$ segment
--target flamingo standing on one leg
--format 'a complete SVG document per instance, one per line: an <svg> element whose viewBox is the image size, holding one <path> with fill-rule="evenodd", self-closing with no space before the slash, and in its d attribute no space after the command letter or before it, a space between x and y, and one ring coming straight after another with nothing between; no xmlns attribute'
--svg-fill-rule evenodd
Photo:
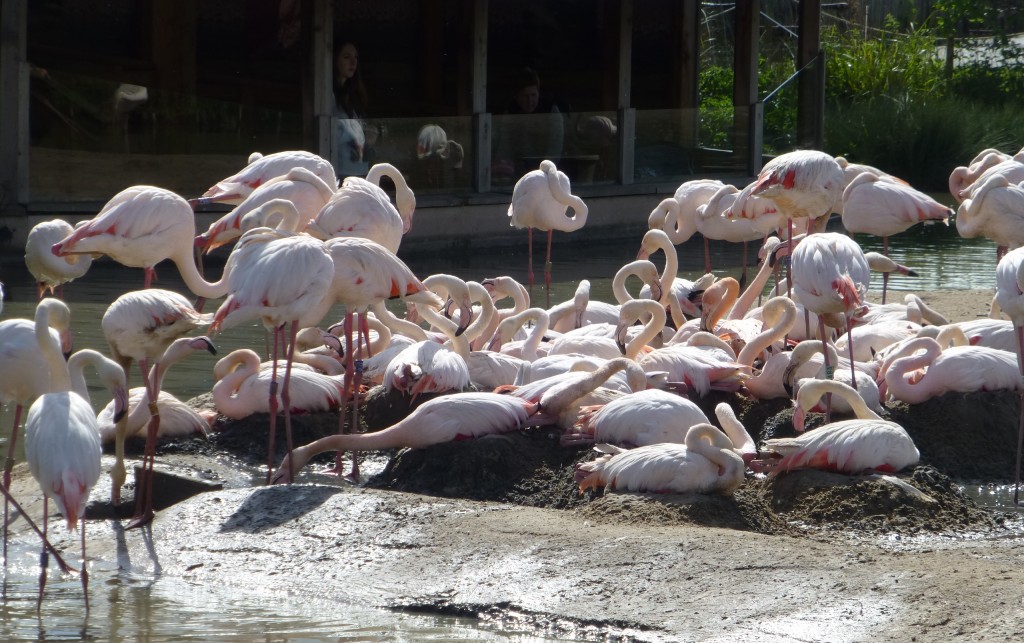
<svg viewBox="0 0 1024 643"><path fill-rule="evenodd" d="M1008 248L1015 248L1024 245L1024 189L1017 184L1010 182L1004 175L996 174L987 178L979 179L969 197L964 199L958 207L956 219L956 228L961 237L966 238L985 237L997 243L997 261L1002 257Z"/></svg>
<svg viewBox="0 0 1024 643"><path fill-rule="evenodd" d="M861 247L846 235L837 233L820 233L805 236L798 244L792 254L792 266L794 295L806 308L818 315L819 327L819 340L827 342L826 324L838 328L846 325L849 341L848 347L851 364L851 381L857 381L853 368L853 344L850 330L853 313L859 309L870 279L870 269ZM828 352L824 352L826 377L831 378L831 367L828 359Z"/></svg>
<svg viewBox="0 0 1024 643"><path fill-rule="evenodd" d="M1024 375L1024 249L1018 248L1005 254L998 264L996 275L997 285L996 300L1001 308L1013 321L1017 342L1018 366L1023 377ZM1021 411L1017 449L1014 502L1019 505L1019 493L1022 452L1024 445L1024 389L1021 393Z"/></svg>
<svg viewBox="0 0 1024 643"><path fill-rule="evenodd" d="M551 252L553 230L569 232L581 229L587 221L588 208L581 198L572 194L568 177L557 169L553 161L543 160L539 169L528 172L518 180L513 189L512 200L508 210L511 226L528 229L528 272L531 295L534 279L532 260L532 232L534 228L548 233L544 276L547 294L546 307L550 308ZM566 215L570 209L574 212L571 217Z"/></svg>
<svg viewBox="0 0 1024 643"><path fill-rule="evenodd" d="M948 225L948 217L954 213L950 208L939 203L929 196L905 184L882 178L868 172L863 172L851 181L842 194L842 223L850 233L864 233L883 237L883 254L888 256L888 239L890 235L899 233L920 222L929 223L940 221ZM889 272L883 272L882 304L885 304Z"/></svg>
<svg viewBox="0 0 1024 643"><path fill-rule="evenodd" d="M213 203L220 203L238 205L256 189L275 178L286 174L296 167L306 168L333 188L339 184L332 163L315 154L302 150L291 150L265 155L255 152L249 156L248 164L237 173L220 181L209 189L200 197L189 201L191 208Z"/></svg>
<svg viewBox="0 0 1024 643"><path fill-rule="evenodd" d="M83 276L91 266L92 259L91 255L72 255L64 257L56 257L50 250L53 245L72 233L74 229L69 223L61 219L55 219L37 224L28 232L25 249L25 262L28 269L35 279L38 287L39 300L43 298L48 290L52 297L56 288L66 283Z"/></svg>
<svg viewBox="0 0 1024 643"><path fill-rule="evenodd" d="M30 471L43 492L43 539L46 541L49 499L53 497L70 530L74 529L82 517L92 488L98 480L100 472L101 447L96 416L87 398L72 390L44 393L29 408L26 423L25 452ZM126 409L125 375L115 362L100 359L94 362L104 383L111 392L116 406L115 417L123 416ZM87 613L89 609L85 525L84 518L79 526L82 552L81 578ZM37 610L41 608L46 579L48 553L44 545L41 559ZM82 364L76 368L80 380ZM70 374L66 383L70 386Z"/></svg>
<svg viewBox="0 0 1024 643"><path fill-rule="evenodd" d="M292 449L289 383L295 342L299 319L316 309L321 319L326 310L323 303L334 277L335 265L323 242L306 235L293 235L257 227L242 236L235 249L241 247L246 254L229 276L229 294L215 314L210 331L214 333L253 318L260 318L267 329L273 331L274 337L272 359L276 368L279 348L287 351L285 371L280 394L283 406L287 451ZM268 482L270 478L274 454L273 445L276 427L276 372L271 380L269 394L271 411L268 450ZM245 252L245 246L252 246L252 252Z"/></svg>

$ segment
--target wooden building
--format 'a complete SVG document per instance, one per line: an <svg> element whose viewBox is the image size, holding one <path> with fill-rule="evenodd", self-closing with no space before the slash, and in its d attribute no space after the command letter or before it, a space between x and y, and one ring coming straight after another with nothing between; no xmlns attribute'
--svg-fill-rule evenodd
<svg viewBox="0 0 1024 643"><path fill-rule="evenodd" d="M757 80L761 11L760 1L704 2L695 0L161 0L2 0L0 160L0 201L4 223L21 235L31 226L11 224L59 214L90 216L112 195L131 184L155 184L191 197L243 166L250 153L302 148L338 160L340 120L332 88L334 49L344 41L355 43L368 98L363 118L365 162L391 161L408 176L422 211L454 224L474 209L506 204L518 174L550 156L566 172L601 222L603 209L645 217L651 206L687 179L711 175L741 184L761 167L761 104ZM799 73L799 146L821 145L823 80L819 43L820 0L799 0L795 67ZM714 45L719 55L732 56L734 114L727 144L709 144L703 130L698 78L703 55ZM538 75L542 104L555 106L557 115L508 113L518 80L527 66ZM447 157L416 152L425 125L458 144ZM447 235L441 222L433 233Z"/></svg>

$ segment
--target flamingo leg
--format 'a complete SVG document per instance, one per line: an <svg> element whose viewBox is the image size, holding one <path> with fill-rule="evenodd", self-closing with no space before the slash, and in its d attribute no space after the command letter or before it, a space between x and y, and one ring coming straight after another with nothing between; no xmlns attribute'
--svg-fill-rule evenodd
<svg viewBox="0 0 1024 643"><path fill-rule="evenodd" d="M829 340L825 328L824 320L823 316L819 315L819 339L821 340L823 348L823 357L826 379L832 379L834 366L830 364L829 357L829 353L827 346ZM826 403L826 417L825 422L828 423L831 421L831 393L826 393L825 397Z"/></svg>
<svg viewBox="0 0 1024 643"><path fill-rule="evenodd" d="M711 271L711 270L709 239L704 235L703 243L704 247L705 269L706 273Z"/></svg>
<svg viewBox="0 0 1024 643"><path fill-rule="evenodd" d="M48 540L44 535L43 531L39 527L10 494L7 490L0 488L0 491L30 527L41 539L43 546L53 557L62 573L67 573L76 571L64 561L60 554Z"/></svg>
<svg viewBox="0 0 1024 643"><path fill-rule="evenodd" d="M352 387L355 377L355 364L353 354L354 349L351 334L355 314L347 309L343 325L343 332L345 339L345 368L341 407L339 411L339 424L338 435L345 434L345 420ZM339 450L336 454L333 472L342 477L343 468L342 459L345 451Z"/></svg>
<svg viewBox="0 0 1024 643"><path fill-rule="evenodd" d="M847 320L848 350L851 369L851 385L856 389L856 370L854 360L852 342L852 327L848 318Z"/></svg>
<svg viewBox="0 0 1024 643"><path fill-rule="evenodd" d="M292 460L291 456L293 447L290 410L291 406L290 397L290 379L294 354L295 343L298 327L298 319L291 321L287 346L286 364L283 382L281 389L281 397L284 416L286 447L288 455L289 480L294 479L294 472L292 468ZM283 325L277 329L281 334L285 333Z"/></svg>
<svg viewBox="0 0 1024 643"><path fill-rule="evenodd" d="M86 614L89 610L88 581L88 576L86 552L86 543L85 522L84 516L79 525L81 540L82 557L80 569L80 574L84 595Z"/></svg>
<svg viewBox="0 0 1024 643"><path fill-rule="evenodd" d="M136 485L135 511L133 517L126 527L130 529L142 526L150 522L154 515L152 507L153 489L153 469L155 462L155 454L156 442L160 424L160 416L158 404L159 388L157 384L160 380L160 363L156 362L149 375L145 377L145 369L143 369L146 390L146 398L151 416L147 428L147 435L142 464L142 476ZM140 361L140 367L144 362Z"/></svg>
<svg viewBox="0 0 1024 643"><path fill-rule="evenodd" d="M545 266L545 279L546 301L546 307L550 308L551 271L552 267L551 258L551 250L553 235L553 230L548 230Z"/></svg>
<svg viewBox="0 0 1024 643"><path fill-rule="evenodd" d="M1019 493L1021 473L1022 451L1024 448L1024 389L1020 394L1020 399L1021 407L1019 419L1017 448L1015 472L1014 504L1019 506ZM1015 332L1017 340L1019 370L1024 377L1024 325L1015 322Z"/></svg>
<svg viewBox="0 0 1024 643"><path fill-rule="evenodd" d="M743 240L742 263L742 267L740 281L739 281L741 289L745 288L746 284L747 276L748 248L748 242ZM710 264L708 264L708 272L710 272Z"/></svg>
<svg viewBox="0 0 1024 643"><path fill-rule="evenodd" d="M49 553L44 544L40 557L39 592L37 602L37 613L41 611L41 607L47 576L47 571L49 559ZM43 513L43 541L47 543L48 517L48 497L44 492Z"/></svg>
<svg viewBox="0 0 1024 643"><path fill-rule="evenodd" d="M266 483L270 484L274 460L274 451L276 432L276 420L278 408L277 394L278 390L277 368L278 364L278 333L276 327L273 334L272 365L272 376L269 389L268 408L270 414L269 419L268 454L268 469Z"/></svg>
<svg viewBox="0 0 1024 643"><path fill-rule="evenodd" d="M883 289L881 303L884 304L886 303L887 290L887 286L889 278L889 272L883 272ZM883 236L883 254L888 258L888 236Z"/></svg>
<svg viewBox="0 0 1024 643"><path fill-rule="evenodd" d="M363 370L363 359L354 359L353 368L352 395L353 395L352 410L351 433L360 432L359 413L359 399ZM356 352L360 350L364 340L368 351L370 346L368 321L364 312L359 312L358 317L358 330ZM359 472L358 451L352 451L352 467L346 479L358 485L359 479Z"/></svg>
<svg viewBox="0 0 1024 643"><path fill-rule="evenodd" d="M4 465L3 479L2 481L4 493L3 540L3 556L6 569L7 556L9 507L9 497L8 492L10 488L11 480L11 474L14 463L14 448L20 423L22 410L22 405L16 405L14 423L8 445L8 453Z"/></svg>
<svg viewBox="0 0 1024 643"><path fill-rule="evenodd" d="M529 292L532 301L534 279L533 266L532 251L533 247L532 234L532 228L527 228L528 232L528 280Z"/></svg>
<svg viewBox="0 0 1024 643"><path fill-rule="evenodd" d="M149 289L153 282L157 281L157 277L156 273L155 268L151 267L145 267L144 289Z"/></svg>

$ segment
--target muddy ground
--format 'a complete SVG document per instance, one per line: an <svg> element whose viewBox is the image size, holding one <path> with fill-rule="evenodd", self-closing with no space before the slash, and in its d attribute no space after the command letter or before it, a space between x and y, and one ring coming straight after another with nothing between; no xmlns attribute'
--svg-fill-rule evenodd
<svg viewBox="0 0 1024 643"><path fill-rule="evenodd" d="M572 466L593 456L587 447L560 447L556 429L532 429L502 436L364 456L364 479L358 487L321 472L331 458L324 454L289 487L257 487L266 458L267 417L220 423L208 439L179 440L161 445L160 463L182 466L192 477L220 487L162 510L150 530L123 532L115 519L107 522L116 539L93 535L99 553L138 573L157 570L202 583L239 583L263 592L304 593L384 607L477 616L503 627L570 639L609 640L1013 640L1024 621L1024 535L1020 515L982 508L960 491L959 482L1011 483L1020 403L1013 393L950 395L916 406L894 405L887 411L911 433L921 453L921 464L896 476L845 476L804 470L775 478L752 477L732 496L579 493L572 481ZM720 395L700 401L710 418L716 402L730 401L755 439L791 434L791 412L786 401L754 404L738 396ZM923 298L955 321L975 316L991 298L991 292L929 294ZM295 442L301 444L337 430L336 415L294 417ZM387 425L403 412L395 400L370 399L367 414L371 428ZM89 515L109 517L107 482L96 490ZM30 494L31 480L21 476L21 491Z"/></svg>

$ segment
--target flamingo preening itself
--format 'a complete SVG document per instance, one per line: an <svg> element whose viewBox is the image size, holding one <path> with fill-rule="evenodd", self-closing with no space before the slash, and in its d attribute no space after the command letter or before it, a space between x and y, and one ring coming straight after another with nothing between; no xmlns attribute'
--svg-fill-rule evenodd
<svg viewBox="0 0 1024 643"><path fill-rule="evenodd" d="M532 232L534 228L548 233L544 275L547 296L546 307L550 307L551 255L552 234L554 230L569 232L581 229L587 221L588 209L582 199L572 194L568 177L557 169L554 163L549 160L543 160L539 169L528 172L518 180L514 187L508 215L514 228L528 228L528 272L531 295L534 279L532 253ZM567 215L572 209L572 216Z"/></svg>

